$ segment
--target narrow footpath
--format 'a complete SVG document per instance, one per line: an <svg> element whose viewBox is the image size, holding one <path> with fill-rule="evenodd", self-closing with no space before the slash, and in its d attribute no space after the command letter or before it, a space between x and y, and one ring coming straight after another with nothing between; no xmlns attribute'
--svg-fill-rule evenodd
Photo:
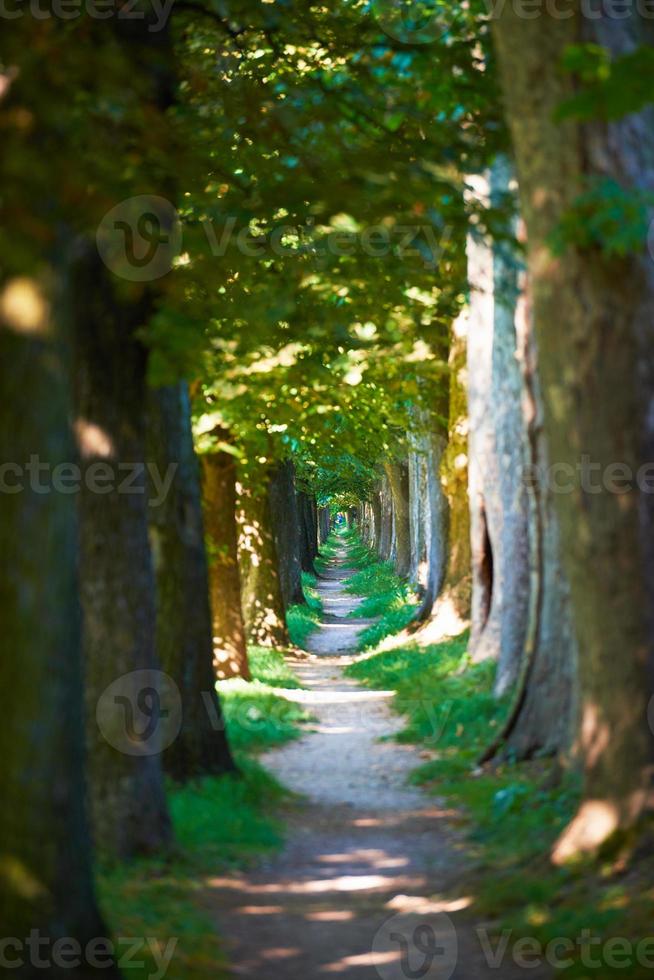
<svg viewBox="0 0 654 980"><path fill-rule="evenodd" d="M461 836L445 804L406 783L407 775L422 761L416 748L399 745L389 738L403 726L388 704L393 693L367 690L343 676L343 668L351 662L357 634L369 621L345 618L359 603L342 589L349 575L344 550L318 582L325 613L322 625L311 638L311 657L292 663L306 689L283 694L304 704L317 721L303 738L263 755L261 761L281 783L304 797L288 814L287 841L283 851L248 872L208 879L209 900L227 947L232 976L269 980L309 980L332 977L354 980L405 980L411 976L436 980L511 980L528 975L534 980L550 975L536 970L520 971L508 957L498 969L489 967L477 931L492 925L474 920L474 895Z"/></svg>

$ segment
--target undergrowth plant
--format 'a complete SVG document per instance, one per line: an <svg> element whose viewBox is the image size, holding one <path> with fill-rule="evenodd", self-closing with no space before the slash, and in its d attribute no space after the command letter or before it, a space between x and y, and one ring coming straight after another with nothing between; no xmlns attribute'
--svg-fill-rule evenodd
<svg viewBox="0 0 654 980"><path fill-rule="evenodd" d="M302 576L302 586L306 604L297 604L288 609L286 617L289 637L293 645L301 649L305 649L308 637L319 627L322 610L322 603L317 588L317 579L315 575L303 571Z"/></svg>
<svg viewBox="0 0 654 980"><path fill-rule="evenodd" d="M162 979L167 954L171 949L177 977L187 980L225 980L229 976L225 955L212 918L206 910L207 877L241 867L282 845L281 823L271 813L291 796L249 755L296 737L310 716L299 706L277 694L271 688L298 688L302 685L287 664L281 651L253 646L248 653L253 681L225 681L218 684L229 738L239 770L238 774L201 779L183 786L169 785L169 803L174 832L174 846L169 854L99 869L98 888L101 904L110 932L116 937L149 937L136 951L128 973L135 980ZM120 938L116 949L121 956Z"/></svg>
<svg viewBox="0 0 654 980"><path fill-rule="evenodd" d="M281 825L269 815L271 805L279 805L288 795L262 768L239 756L240 775L208 778L180 787L169 786L169 800L175 843L171 853L99 870L98 891L102 910L112 935L116 938L117 956L126 955L131 941L142 942L125 972L135 980L151 980L164 977L163 968L168 951L172 953L176 976L189 980L225 980L229 975L224 951L213 921L203 902L206 878L246 865L261 855L282 845Z"/></svg>
<svg viewBox="0 0 654 980"><path fill-rule="evenodd" d="M381 561L375 552L365 546L353 528L340 536L347 546L347 565L355 570L345 586L345 592L363 597L362 602L350 613L351 617L377 619L374 622L359 633L358 650L372 649L388 636L402 631L414 618L417 607L417 598L406 581L397 575L391 562Z"/></svg>
<svg viewBox="0 0 654 980"><path fill-rule="evenodd" d="M588 956L582 957L583 937L596 946L617 936L635 943L650 933L654 901L654 888L644 889L639 876L651 874L654 860L647 854L629 876L617 874L611 864L557 868L550 864L547 853L577 808L580 792L579 778L572 772L559 772L546 757L517 764L509 753L494 767L479 768L477 762L483 750L494 739L505 718L511 698L497 700L493 693L495 666L493 662L472 663L467 655L468 632L423 650L413 643L361 659L346 668L346 675L374 689L395 690L394 708L406 717L406 725L396 738L421 746L432 757L412 773L411 781L462 806L466 819L468 843L477 860L474 903L475 913L493 920L493 947L502 941L502 930L511 930L511 942L526 936L546 947L550 943L563 941L571 952L564 968L555 974L571 980L612 976L636 978L652 975L641 966L611 968L605 961L589 971Z"/></svg>
<svg viewBox="0 0 654 980"><path fill-rule="evenodd" d="M251 647L248 656L252 680L232 679L219 682L218 686L230 743L234 750L242 752L260 751L286 742L301 734L301 725L310 720L310 715L299 705L274 692L271 688L300 688L301 684L286 662L282 651L258 647Z"/></svg>

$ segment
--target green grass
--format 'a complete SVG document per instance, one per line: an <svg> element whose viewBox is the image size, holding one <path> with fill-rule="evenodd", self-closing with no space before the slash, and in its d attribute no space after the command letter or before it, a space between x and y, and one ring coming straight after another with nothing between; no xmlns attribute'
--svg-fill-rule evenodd
<svg viewBox="0 0 654 980"><path fill-rule="evenodd" d="M175 841L170 854L102 869L97 880L102 909L114 940L120 937L151 937L164 955L169 941L175 941L168 977L186 980L222 980L228 976L224 952L214 921L205 908L211 890L205 883L208 878L246 865L282 844L282 828L274 812L290 795L247 755L297 737L309 716L301 708L272 691L272 687L292 689L302 685L288 666L282 652L255 646L248 652L253 682L227 681L218 684L230 741L241 775L202 779L181 788L171 783L168 796ZM141 964L125 971L134 980L162 976L152 950L145 944L134 958ZM127 950L118 946L118 955Z"/></svg>
<svg viewBox="0 0 654 980"><path fill-rule="evenodd" d="M206 778L183 788L170 788L169 800L175 835L175 846L170 854L101 870L98 876L99 900L110 932L118 946L118 955L128 952L119 939L146 937L164 953L169 943L173 955L168 976L194 980L221 980L228 976L222 944L216 932L216 923L204 906L210 890L205 884L207 878L250 863L253 859L281 845L281 830L277 822L264 814L288 796L259 766L240 758L241 777ZM162 975L150 947L144 943L125 975L141 980Z"/></svg>
<svg viewBox="0 0 654 980"><path fill-rule="evenodd" d="M326 541L320 547L320 552L314 563L318 573L322 574L329 567L330 563L342 550L344 544L348 550L348 566L357 567L364 564L370 553L362 544L356 530L343 527L333 530Z"/></svg>
<svg viewBox="0 0 654 980"><path fill-rule="evenodd" d="M316 588L317 582L316 576L303 572L302 577L303 590L306 600L306 605L296 605L289 608L286 615L287 626L291 643L297 648L306 649L308 637L319 627L322 611L322 603Z"/></svg>
<svg viewBox="0 0 654 980"><path fill-rule="evenodd" d="M299 705L272 691L271 687L290 689L301 688L299 680L289 667L282 651L254 646L250 648L248 654L252 681L247 682L237 678L219 682L218 686L228 731L230 743L236 752L257 752L282 744L302 734L301 726L310 720L311 716Z"/></svg>
<svg viewBox="0 0 654 980"><path fill-rule="evenodd" d="M266 647L250 646L248 650L248 661L253 679L272 687L291 689L299 689L303 686L288 664L283 651Z"/></svg>
<svg viewBox="0 0 654 980"><path fill-rule="evenodd" d="M272 692L266 684L256 680L251 682L235 679L219 682L219 689L231 745L237 751L262 751L284 743L301 734L300 725L310 720L310 715L298 705Z"/></svg>
<svg viewBox="0 0 654 980"><path fill-rule="evenodd" d="M643 855L626 873L616 862L555 869L547 858L552 845L575 811L580 795L579 779L572 773L559 774L548 759L517 764L508 760L491 769L478 770L476 761L484 748L493 740L507 710L507 701L499 701L493 696L494 664L472 664L467 655L467 633L458 637L420 651L414 644L379 653L352 664L345 673L369 687L395 691L394 707L406 717L406 725L398 740L415 743L431 751L432 759L414 771L411 778L427 790L452 801L462 809L469 851L477 860L474 877L463 887L474 896L474 916L493 920L493 946L504 928L513 930L511 943L528 936L545 946L560 936L576 944L585 929L604 941L611 937L623 937L635 944L650 934L654 905L654 854ZM584 966L576 945L573 965L555 975L571 980L617 976L636 978L651 976L651 971L639 966L616 969L604 960L594 969Z"/></svg>
<svg viewBox="0 0 654 980"><path fill-rule="evenodd" d="M317 576L306 572L302 572L302 584L303 590L309 609L320 615L323 611L322 601L317 590Z"/></svg>
<svg viewBox="0 0 654 980"><path fill-rule="evenodd" d="M467 653L468 633L463 633L457 638L423 649L414 644L379 653L358 661L346 668L346 675L370 687L396 691L394 707L407 718L407 725L398 738L405 742L423 743L440 751L441 761L451 766L453 759L463 771L492 738L506 710L506 702L498 702L492 694L494 667L490 662L471 666Z"/></svg>
<svg viewBox="0 0 654 980"><path fill-rule="evenodd" d="M347 564L356 570L345 585L345 592L363 597L363 601L350 615L355 618L374 618L378 620L359 633L358 650L373 649L386 637L402 631L414 618L418 599L411 591L407 583L397 575L391 562L382 562L374 552L364 546L355 530L348 530L338 535L347 548Z"/></svg>

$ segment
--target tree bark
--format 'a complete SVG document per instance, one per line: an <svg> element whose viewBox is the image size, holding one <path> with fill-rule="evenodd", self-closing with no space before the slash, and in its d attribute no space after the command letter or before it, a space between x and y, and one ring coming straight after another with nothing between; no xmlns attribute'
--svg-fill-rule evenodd
<svg viewBox="0 0 654 980"><path fill-rule="evenodd" d="M302 571L315 575L315 569L314 562L318 552L317 541L317 522L315 506L315 502L305 491L297 491L297 506L300 530L300 563Z"/></svg>
<svg viewBox="0 0 654 980"><path fill-rule="evenodd" d="M178 736L164 754L164 768L175 780L184 781L203 775L217 774L234 769L215 683L213 660L212 625L198 461L194 450L187 385L183 384L151 390L149 397L148 430L148 462L158 475L156 483L150 480L150 535L157 585L157 649L163 669L173 678L181 695L182 727Z"/></svg>
<svg viewBox="0 0 654 980"><path fill-rule="evenodd" d="M30 319L12 319L10 302L6 318L0 316L0 385L4 400L0 416L0 454L3 486L0 528L0 617L2 621L3 655L0 659L0 751L4 765L0 824L4 872L0 886L0 918L4 935L25 941L34 928L53 943L68 936L84 946L94 938L108 935L96 905L91 868L91 847L86 801L81 647L77 571L77 535L75 497L55 489L40 493L25 469L32 459L48 467L46 481L76 459L70 433L69 370L64 356L60 312L49 313L49 299L36 280L24 278L0 284L0 298L5 301L18 289ZM88 964L78 968L49 969L49 976L81 979L97 973ZM25 980L44 971L27 965L10 973ZM5 469L13 464L23 469L23 488L18 491L16 474ZM99 973L118 979L118 970L109 962Z"/></svg>
<svg viewBox="0 0 654 980"><path fill-rule="evenodd" d="M525 678L518 702L503 736L508 751L520 760L537 755L558 755L563 762L572 745L577 721L578 693L577 650L571 613L568 581L560 561L560 533L554 506L554 494L547 478L549 469L547 449L542 422L542 396L538 382L536 349L534 341L529 297L525 290L519 308L519 346L525 381L525 407L530 446L532 602L526 649Z"/></svg>
<svg viewBox="0 0 654 980"><path fill-rule="evenodd" d="M88 254L76 264L71 290L75 325L76 430L82 466L82 487L80 495L80 566L90 760L90 787L94 831L97 844L106 854L123 858L160 849L170 841L171 831L164 791L160 749L179 717L174 691L160 669L155 650L155 583L148 536L148 512L145 474L146 352L136 335L152 310L149 294L142 290L140 300L120 298L97 255Z"/></svg>
<svg viewBox="0 0 654 980"><path fill-rule="evenodd" d="M389 481L385 474L383 474L380 483L380 524L378 548L380 557L383 561L387 561L391 560L394 542L393 509L393 501Z"/></svg>
<svg viewBox="0 0 654 980"><path fill-rule="evenodd" d="M242 593L242 603L247 639L251 643L263 646L284 647L289 645L284 606L279 578L267 488L258 486L256 491L249 487L238 486L238 522L239 536L238 543Z"/></svg>
<svg viewBox="0 0 654 980"><path fill-rule="evenodd" d="M411 583L423 595L426 588L428 571L426 534L428 489L427 480L427 468L424 447L424 438L415 437L413 447L409 453L408 467L409 475L410 529L410 568L409 575Z"/></svg>
<svg viewBox="0 0 654 980"><path fill-rule="evenodd" d="M300 522L295 487L293 462L286 460L276 466L270 479L268 493L271 512L271 523L274 538L280 584L285 611L294 605L307 603L302 588L301 573L302 569L300 557Z"/></svg>
<svg viewBox="0 0 654 980"><path fill-rule="evenodd" d="M441 466L447 443L446 435L440 429L427 435L423 443L426 491L426 497L424 510L425 530L425 549L426 571L424 592L420 608L416 617L419 622L426 622L433 614L444 583L448 561L448 506L441 482Z"/></svg>
<svg viewBox="0 0 654 980"><path fill-rule="evenodd" d="M644 460L652 460L652 332L654 297L652 262L643 251L622 257L608 254L601 248L568 247L563 257L552 253L549 241L584 185L584 178L591 175L616 179L624 188L654 190L654 130L652 110L634 113L611 125L556 124L554 114L561 101L573 94L573 80L558 67L567 47L581 38L607 44L614 52L631 50L636 42L652 42L652 26L634 11L627 21L610 19L598 10L598 20L582 19L575 3L571 20L523 20L507 6L494 26L508 116L516 152L523 213L526 221L536 331L545 405L545 425L551 462L564 466L574 485L556 495L563 553L570 580L575 623L579 641L581 697L578 743L585 770L584 803L554 849L557 862L579 851L594 850L616 829L632 825L650 798L652 735L647 723L647 705L651 688L648 664L652 664L652 496L635 490L620 493L608 467L624 463L635 475ZM600 470L605 482L596 493L578 472L584 453Z"/></svg>
<svg viewBox="0 0 654 980"><path fill-rule="evenodd" d="M325 543L331 531L331 522L329 508L325 507L321 507L318 511L319 543L321 545Z"/></svg>
<svg viewBox="0 0 654 980"><path fill-rule="evenodd" d="M466 350L468 322L467 314L463 313L453 325L448 360L449 370L448 415L448 435L443 460L440 467L441 481L446 499L448 521L447 566L444 587L456 611L463 621L470 617L471 592L470 507L468 489L468 422Z"/></svg>
<svg viewBox="0 0 654 980"><path fill-rule="evenodd" d="M395 518L396 561L396 571L400 577L405 578L409 576L411 565L411 533L409 501L409 472L408 461L385 463L385 470L392 497L393 511Z"/></svg>
<svg viewBox="0 0 654 980"><path fill-rule="evenodd" d="M382 510L381 491L376 487L372 492L370 504L372 513L371 530L371 548L381 555L381 542Z"/></svg>
<svg viewBox="0 0 654 980"><path fill-rule="evenodd" d="M528 290L525 285L518 306L516 320L520 355L525 385L523 404L529 443L530 460L525 482L530 492L530 613L520 683L505 725L479 761L483 763L500 753L522 760L538 755L555 755L566 766L576 729L578 698L577 649L571 613L568 581L560 559L560 538L558 522L554 508L554 495L549 480L548 452L543 430L542 396L537 371L537 360Z"/></svg>
<svg viewBox="0 0 654 980"><path fill-rule="evenodd" d="M249 681L250 675L247 652L246 629L243 613L238 544L236 473L236 457L225 450L202 455L204 509L209 551L209 591L212 625L214 670L219 679L239 677Z"/></svg>
<svg viewBox="0 0 654 980"><path fill-rule="evenodd" d="M516 357L515 304L515 263L498 247L470 236L468 245L470 282L472 287L468 352L468 390L470 410L470 490L473 588L471 651L476 661L491 657L498 661L496 692L501 695L517 681L524 649L529 607L529 543L528 506L523 476L526 457L526 442L521 407L521 377ZM507 166L500 162L496 163L489 177L475 177L476 193L488 203L508 188Z"/></svg>
<svg viewBox="0 0 654 980"><path fill-rule="evenodd" d="M417 510L417 518L422 527L414 531L415 546L421 548L423 565L421 586L423 586L422 601L416 617L417 623L426 623L435 615L438 601L442 591L449 562L449 517L448 500L445 494L442 472L448 443L448 423L450 408L450 384L439 383L435 388L429 411L423 410L420 420L422 432L417 438L417 447L418 454L415 465L416 474L414 479L418 484L415 489L421 498ZM448 360L450 348L450 338L447 334L440 343L437 353L442 362Z"/></svg>

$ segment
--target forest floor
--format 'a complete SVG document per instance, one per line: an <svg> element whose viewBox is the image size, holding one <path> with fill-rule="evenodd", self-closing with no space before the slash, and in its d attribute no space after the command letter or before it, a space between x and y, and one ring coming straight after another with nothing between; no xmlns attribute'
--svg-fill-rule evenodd
<svg viewBox="0 0 654 980"><path fill-rule="evenodd" d="M208 878L205 900L225 941L232 975L262 979L273 973L282 980L307 980L332 976L350 980L402 980L411 977L464 980L501 976L504 980L528 974L536 980L551 974L537 969L521 970L512 962L492 963L496 940L487 938L486 923L474 919L474 894L470 894L470 869L463 835L457 826L458 814L437 798L407 783L408 774L426 758L423 751L391 740L403 724L388 704L394 692L368 690L342 673L353 661L357 635L371 620L351 618L360 601L343 590L350 573L344 548L335 554L317 584L324 611L321 625L309 639L309 655L292 663L304 689L283 693L309 710L316 721L302 738L262 755L261 762L283 784L298 795L286 809L287 832L284 850L245 870Z"/></svg>

